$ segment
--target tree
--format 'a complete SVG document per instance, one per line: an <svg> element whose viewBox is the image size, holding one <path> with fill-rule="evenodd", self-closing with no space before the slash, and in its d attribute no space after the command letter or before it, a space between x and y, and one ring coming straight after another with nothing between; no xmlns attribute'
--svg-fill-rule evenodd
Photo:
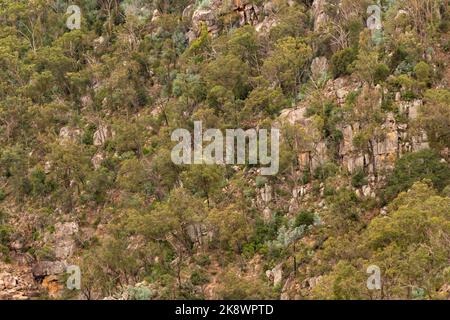
<svg viewBox="0 0 450 320"><path fill-rule="evenodd" d="M379 141L383 141L386 132L382 125L385 123L385 115L382 111L381 106L381 93L379 89L366 85L365 85L357 98L350 116L352 123L356 123L358 127L352 141L353 145L362 152L368 154L369 156L373 174L377 177L378 170L377 170L375 157L376 153L376 146Z"/></svg>
<svg viewBox="0 0 450 320"><path fill-rule="evenodd" d="M193 193L206 198L209 205L211 202L221 189L224 185L225 181L225 171L223 166L217 165L191 165L188 169L181 174L181 180L186 188L192 191Z"/></svg>
<svg viewBox="0 0 450 320"><path fill-rule="evenodd" d="M220 299L229 300L258 300L271 299L275 298L275 294L271 290L269 286L258 279L252 278L247 278L244 276L239 274L238 270L231 268L220 275L220 286L217 291L217 294Z"/></svg>
<svg viewBox="0 0 450 320"><path fill-rule="evenodd" d="M136 192L143 191L145 184L148 180L148 171L142 162L135 158L129 159L122 162L117 176L117 182L119 187L130 192Z"/></svg>
<svg viewBox="0 0 450 320"><path fill-rule="evenodd" d="M204 204L201 200L193 196L185 189L181 188L177 188L172 190L166 201L161 203L157 203L153 209L140 215L132 215L128 220L129 228L135 232L142 235L149 241L156 243L165 243L169 244L176 255L176 275L178 282L178 286L180 289L182 285L181 270L186 258L192 254L194 240L189 232L190 228L200 225L206 216Z"/></svg>
<svg viewBox="0 0 450 320"><path fill-rule="evenodd" d="M234 206L232 205L225 208L216 208L209 211L207 221L211 226L213 230L216 230L218 238L223 247L241 252L243 243L245 242L250 234L252 229L245 211Z"/></svg>
<svg viewBox="0 0 450 320"><path fill-rule="evenodd" d="M50 179L59 187L58 190L59 197L55 197L58 201L62 201L70 211L75 204L76 199L75 194L80 195L86 183L86 178L92 167L88 153L78 144L69 141L62 144L53 144L50 152L47 157L51 165Z"/></svg>
<svg viewBox="0 0 450 320"><path fill-rule="evenodd" d="M425 94L425 104L419 109L419 123L426 131L432 147L437 149L450 148L450 107L449 103L450 99L450 91L445 89L430 89Z"/></svg>
<svg viewBox="0 0 450 320"><path fill-rule="evenodd" d="M422 182L414 184L408 192L401 193L389 206L388 218L378 217L371 222L366 233L367 240L366 244L373 252L370 262L378 266L383 270L383 284L382 297L389 299L396 298L414 298L415 291L419 289L423 290L423 295L417 298L428 298L433 299L438 297L438 293L442 286L450 280L450 270L448 270L448 258L450 254L450 242L447 235L450 231L450 198L437 196L436 192L428 185Z"/></svg>
<svg viewBox="0 0 450 320"><path fill-rule="evenodd" d="M353 48L348 48L338 51L332 56L331 61L332 72L335 78L345 75L350 74L349 67L356 59L357 57L357 53L355 49Z"/></svg>
<svg viewBox="0 0 450 320"><path fill-rule="evenodd" d="M270 86L280 86L286 95L292 95L296 98L298 91L298 86L305 71L305 67L312 56L312 49L299 38L287 37L277 41L268 58L265 59L263 64L262 71L263 76L270 81Z"/></svg>
<svg viewBox="0 0 450 320"><path fill-rule="evenodd" d="M351 233L335 238L330 238L326 241L318 262L328 270L311 292L313 298L326 299L430 299L445 298L440 289L450 280L450 271L448 267L448 258L450 254L448 235L450 231L450 216L449 212L450 198L438 196L436 191L423 181L414 184L410 190L402 193L388 205L388 214L375 217L368 225L367 229L360 234ZM369 265L374 265L380 268L381 290L371 291L366 288L367 275L366 270Z"/></svg>
<svg viewBox="0 0 450 320"><path fill-rule="evenodd" d="M232 54L228 54L226 55L221 55L206 65L202 73L203 78L204 78L209 88L219 85L232 92L238 98L245 98L249 89L248 77L249 77L249 66L238 57ZM223 68L223 66L227 66L227 68Z"/></svg>
<svg viewBox="0 0 450 320"><path fill-rule="evenodd" d="M447 163L442 163L439 155L434 150L424 150L405 155L396 162L393 172L388 177L384 195L387 200L392 199L399 193L408 189L416 182L425 179L429 179L438 190L441 190L450 184L450 169Z"/></svg>

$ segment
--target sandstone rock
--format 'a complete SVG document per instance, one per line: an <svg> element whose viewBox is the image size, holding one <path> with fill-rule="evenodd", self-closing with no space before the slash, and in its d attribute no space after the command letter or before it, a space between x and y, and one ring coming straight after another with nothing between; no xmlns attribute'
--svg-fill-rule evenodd
<svg viewBox="0 0 450 320"><path fill-rule="evenodd" d="M107 127L108 126L100 125L98 129L94 134L93 138L93 142L94 146L100 146L104 145L106 141L110 135L109 131Z"/></svg>
<svg viewBox="0 0 450 320"><path fill-rule="evenodd" d="M50 161L46 161L44 167L44 171L47 175L48 174L51 172L52 165L52 162Z"/></svg>
<svg viewBox="0 0 450 320"><path fill-rule="evenodd" d="M85 95L83 96L82 96L80 100L82 107L88 107L88 106L92 105L92 100L90 95Z"/></svg>
<svg viewBox="0 0 450 320"><path fill-rule="evenodd" d="M219 8L218 1L212 1L210 5L205 8L200 8L194 11L192 18L192 30L197 37L199 35L201 30L201 26L204 25L207 27L209 33L213 35L217 35L219 28L217 24L217 18L215 13L217 13Z"/></svg>
<svg viewBox="0 0 450 320"><path fill-rule="evenodd" d="M60 280L58 276L54 275L49 275L51 276L47 276L43 279L42 286L44 288L48 291L48 293L51 298L55 298L59 297L64 287L62 283L60 283Z"/></svg>
<svg viewBox="0 0 450 320"><path fill-rule="evenodd" d="M266 275L270 281L273 281L273 285L276 286L280 284L282 280L283 275L283 271L282 264L279 264L271 270L268 270L266 271Z"/></svg>
<svg viewBox="0 0 450 320"><path fill-rule="evenodd" d="M280 118L282 121L286 121L290 123L292 125L298 123L302 124L306 124L307 120L306 116L305 118L306 108L304 107L299 107L301 108L291 109L286 109L281 111Z"/></svg>
<svg viewBox="0 0 450 320"><path fill-rule="evenodd" d="M266 184L265 185L260 191L261 199L267 204L271 201L272 197L272 188L270 185Z"/></svg>
<svg viewBox="0 0 450 320"><path fill-rule="evenodd" d="M322 276L319 276L315 277L309 278L304 281L303 286L304 287L312 289L318 285L322 279Z"/></svg>
<svg viewBox="0 0 450 320"><path fill-rule="evenodd" d="M93 43L94 45L94 49L97 50L105 43L105 38L102 36L99 37L95 39L94 39Z"/></svg>
<svg viewBox="0 0 450 320"><path fill-rule="evenodd" d="M363 195L366 197L370 197L372 193L372 190L370 186L368 185L364 186L362 188Z"/></svg>
<svg viewBox="0 0 450 320"><path fill-rule="evenodd" d="M76 142L81 133L80 129L72 128L66 126L60 129L59 135L61 142L61 143L70 142Z"/></svg>
<svg viewBox="0 0 450 320"><path fill-rule="evenodd" d="M421 106L422 106L423 102L422 100L415 100L409 108L408 113L409 118L410 120L414 120L417 119L418 115L418 111Z"/></svg>
<svg viewBox="0 0 450 320"><path fill-rule="evenodd" d="M151 22L155 22L160 18L161 14L158 9L155 9L152 14L152 17Z"/></svg>
<svg viewBox="0 0 450 320"><path fill-rule="evenodd" d="M197 223L199 224L191 224L186 227L186 232L192 242L198 244L198 245L202 245L207 243L206 234L207 236L207 231L204 225Z"/></svg>
<svg viewBox="0 0 450 320"><path fill-rule="evenodd" d="M96 170L100 167L104 159L104 154L100 152L98 153L96 153L91 160L91 161L93 165Z"/></svg>
<svg viewBox="0 0 450 320"><path fill-rule="evenodd" d="M313 171L327 162L329 158L328 154L328 150L325 141L319 141L321 142L317 143L311 153L310 163L310 167L312 171Z"/></svg>
<svg viewBox="0 0 450 320"><path fill-rule="evenodd" d="M263 220L265 223L269 223L272 219L272 212L270 208L268 207L266 207L263 211Z"/></svg>
<svg viewBox="0 0 450 320"><path fill-rule="evenodd" d="M9 273L4 272L0 274L0 289L12 289L16 287L18 283L18 279Z"/></svg>
<svg viewBox="0 0 450 320"><path fill-rule="evenodd" d="M10 244L10 248L17 251L21 250L23 248L23 244L22 241L18 240L15 241L14 241Z"/></svg>
<svg viewBox="0 0 450 320"><path fill-rule="evenodd" d="M194 4L190 4L183 10L182 15L182 16L185 21L187 20L191 20L194 12Z"/></svg>
<svg viewBox="0 0 450 320"><path fill-rule="evenodd" d="M282 280L283 274L282 264L280 264L276 266L272 271L274 275L274 286L276 286L280 284Z"/></svg>
<svg viewBox="0 0 450 320"><path fill-rule="evenodd" d="M314 24L314 31L317 31L321 29L326 23L328 19L328 17L325 12L325 6L326 0L314 0L312 6L313 10Z"/></svg>
<svg viewBox="0 0 450 320"><path fill-rule="evenodd" d="M57 223L55 226L55 232L53 240L55 244L54 250L56 258L64 260L70 257L73 253L76 245L73 236L78 233L79 228L77 222L67 222L63 223Z"/></svg>
<svg viewBox="0 0 450 320"><path fill-rule="evenodd" d="M321 79L327 74L328 70L328 61L326 57L316 57L312 62L311 67L312 79L317 80Z"/></svg>
<svg viewBox="0 0 450 320"><path fill-rule="evenodd" d="M292 192L293 198L297 199L298 197L302 197L307 194L307 190L305 186L299 186L301 187L296 187Z"/></svg>
<svg viewBox="0 0 450 320"><path fill-rule="evenodd" d="M336 92L336 96L340 99L345 99L348 94L348 91L344 89L338 89Z"/></svg>
<svg viewBox="0 0 450 320"><path fill-rule="evenodd" d="M266 16L263 21L255 25L255 29L257 33L267 33L274 27L278 25L278 22L274 19L270 17Z"/></svg>

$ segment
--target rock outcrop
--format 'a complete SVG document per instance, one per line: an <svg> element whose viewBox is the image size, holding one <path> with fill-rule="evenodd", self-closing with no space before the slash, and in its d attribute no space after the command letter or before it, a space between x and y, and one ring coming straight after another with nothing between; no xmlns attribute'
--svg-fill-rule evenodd
<svg viewBox="0 0 450 320"><path fill-rule="evenodd" d="M27 300L40 295L40 291L38 283L34 281L30 268L26 266L16 265L10 265L0 262L0 300Z"/></svg>
<svg viewBox="0 0 450 320"><path fill-rule="evenodd" d="M234 0L230 1L222 0L211 0L205 2L202 6L196 7L192 5L186 8L183 13L183 18L191 22L191 28L188 33L188 37L190 41L199 36L202 26L206 26L209 34L215 36L220 32L224 24L230 27L238 27L246 25L254 25L257 32L268 32L272 27L276 26L277 22L273 17L276 5L273 1L266 1L263 5L259 6L251 1L247 0Z"/></svg>
<svg viewBox="0 0 450 320"><path fill-rule="evenodd" d="M387 114L385 121L381 128L384 134L381 138L372 138L373 150L373 156L359 150L354 145L354 138L362 128L362 124L357 122L347 124L339 128L342 133L342 139L339 150L340 165L351 173L360 168L365 168L370 174L375 175L393 168L396 159L407 152L418 151L429 147L426 134L422 132L418 133L410 130L410 122L416 119L419 107L423 104L421 100L414 101L397 101L398 110L405 120L401 123L392 112ZM312 119L306 116L307 103L302 103L296 108L283 110L280 116L280 120L288 123L300 125L304 131L304 136L308 138L303 145L304 149L298 156L301 170L308 168L314 170L329 160L329 154L326 142L322 140L321 135L314 126ZM339 106L343 107L349 94L362 89L362 84L349 78L339 78L335 80L329 80L322 92L327 100L336 102Z"/></svg>

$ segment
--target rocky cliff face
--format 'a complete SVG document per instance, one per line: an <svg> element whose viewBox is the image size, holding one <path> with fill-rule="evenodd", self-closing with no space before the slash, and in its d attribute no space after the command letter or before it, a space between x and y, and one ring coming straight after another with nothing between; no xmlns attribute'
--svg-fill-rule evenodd
<svg viewBox="0 0 450 320"><path fill-rule="evenodd" d="M397 158L408 152L418 151L429 147L425 132L412 132L411 123L416 119L419 107L423 104L422 100L403 101L398 98L396 102L400 111L400 117L396 117L392 112L387 114L385 122L381 127L384 133L383 138L373 138L374 159L370 159L368 154L357 150L353 141L363 125L357 122L344 125L340 129L344 135L339 148L340 165L351 173L355 172L359 168L367 168L371 174L378 174L392 168ZM336 103L343 108L347 97L350 93L354 93L362 88L363 84L347 77L328 81L323 91L325 98ZM310 147L298 156L301 167L315 169L328 161L326 143L322 140L317 140L312 142ZM311 119L304 115L309 104L305 102L295 108L282 111L280 118L288 123L302 125L310 136L318 136L319 132L315 132Z"/></svg>
<svg viewBox="0 0 450 320"><path fill-rule="evenodd" d="M192 25L191 29L188 33L188 37L191 41L199 35L202 25L206 26L207 30L211 35L215 36L225 27L237 27L245 25L253 25L258 32L266 32L276 25L276 20L273 16L277 9L277 4L273 1L265 1L262 5L258 5L249 0L211 0L200 6L191 5L187 7L183 14L185 18L190 20Z"/></svg>
<svg viewBox="0 0 450 320"><path fill-rule="evenodd" d="M380 133L369 137L370 152L356 145L355 140L365 128L366 123L350 118L339 123L337 128L342 136L334 151L318 128L314 118L307 113L311 104L307 97L293 107L282 110L275 122L281 124L298 125L306 138L302 147L296 155L299 172L313 171L333 160L343 171L352 174L362 169L367 176L366 185L353 189L360 198L376 198L376 191L382 187L387 173L393 168L395 161L407 153L429 148L428 137L424 132L414 127L420 108L425 102L420 99L403 100L399 92L394 94L394 111L383 112L383 119L378 128ZM60 297L63 290L62 282L67 266L73 263L83 250L81 245L97 236L101 238L107 223L96 223L93 216L83 222L90 227L83 227L76 211L71 215L58 210L50 214L46 212L24 212L16 208L9 208L11 212L12 225L17 232L8 244L12 264L0 263L0 299L28 299L42 294L55 298ZM186 36L191 42L198 38L205 27L212 39L218 36L223 32L247 25L252 25L261 37L266 36L271 29L278 25L280 1L222 0L196 1L184 9L181 17L187 26ZM314 183L305 183L300 186L287 183L284 177L275 183L267 181L256 187L254 182L257 171L251 168L242 173L256 191L250 195L252 208L266 224L272 223L277 212L284 212L291 221L307 201L314 202L312 206L319 211L326 207L324 193L325 183L319 183L318 196L312 196ZM345 109L350 99L357 93L367 91L367 85L353 76L344 76L330 79L330 62L325 53L309 61L304 73L320 93L322 99L330 102L340 109ZM243 277L253 280L265 274L269 285L282 287L281 299L293 299L302 298L295 294L303 288L312 289L321 281L321 276L310 277L298 282L293 273L288 273L284 264L279 261L269 266L257 256L249 263L251 270ZM306 21L315 37L327 28L331 18L326 11L328 7L340 8L340 1L322 0L302 1L307 11ZM103 161L108 158L108 143L115 134L109 125L101 123L93 132L91 149L97 150L89 157L96 172L100 171ZM183 227L194 251L206 250L217 234L205 223L192 223ZM82 125L78 129L74 121L69 124L65 123L55 134L57 145L81 144L83 133ZM216 260L209 271L213 276L205 290L207 298L216 298L217 276L221 267ZM158 286L139 281L134 288L130 285L118 296L107 297L113 299L132 299L131 289L142 288L157 292ZM377 85L370 93L376 102L373 107L378 110L382 108L382 96L390 93ZM93 50L104 50L110 40L101 36L94 41ZM145 241L140 237L131 237L127 250L135 250ZM94 103L86 94L80 101L83 108L89 109ZM148 25L161 18L163 13L155 9ZM44 174L51 173L54 165L51 161L45 161ZM312 249L318 246L315 240L306 238L304 242ZM107 97L102 97L99 108L107 108L109 103ZM161 107L151 110L151 116L162 115ZM177 244L172 235L166 239L176 248ZM93 90L100 92L101 82L94 84ZM290 8L296 5L294 1L288 1L284 4ZM118 157L116 153L109 165L114 166ZM154 76L154 70L146 70L149 76ZM76 182L70 181L70 188L76 188ZM181 260L174 259L171 267ZM95 62L96 67L100 67L100 62ZM53 221L48 217L53 213ZM131 73L128 69L123 74ZM112 219L109 215L105 220Z"/></svg>

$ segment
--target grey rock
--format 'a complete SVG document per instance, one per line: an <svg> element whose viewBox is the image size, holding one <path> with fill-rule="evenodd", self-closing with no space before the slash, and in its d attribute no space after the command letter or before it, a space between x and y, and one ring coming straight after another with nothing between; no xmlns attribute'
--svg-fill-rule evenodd
<svg viewBox="0 0 450 320"><path fill-rule="evenodd" d="M63 262L59 261L43 261L36 263L32 268L32 273L35 279L36 278L43 278L46 277L44 276L61 274L65 272L66 266Z"/></svg>
<svg viewBox="0 0 450 320"><path fill-rule="evenodd" d="M322 78L327 74L328 70L328 61L326 57L317 57L312 61L311 68L312 77L314 80L318 80Z"/></svg>

